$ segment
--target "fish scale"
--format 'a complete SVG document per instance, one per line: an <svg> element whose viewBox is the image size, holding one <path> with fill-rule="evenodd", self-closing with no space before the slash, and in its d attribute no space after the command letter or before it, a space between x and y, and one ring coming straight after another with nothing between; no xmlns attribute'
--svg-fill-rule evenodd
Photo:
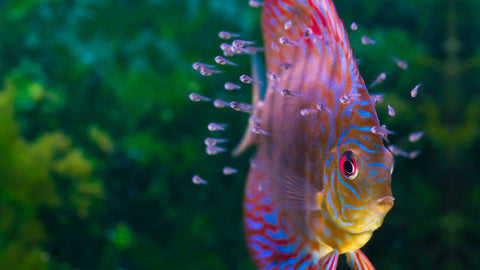
<svg viewBox="0 0 480 270"><path fill-rule="evenodd" d="M339 254L345 254L353 269L374 269L367 258L359 249L370 239L372 232L380 226L385 215L393 204L390 187L390 169L394 158L383 145L382 136L372 133L372 127L379 127L378 118L364 82L360 74L342 22L338 17L332 1L308 0L267 0L263 2L262 17L262 31L264 38L267 71L277 75L279 80L269 80L264 101L259 100L258 87L254 86L253 116L262 120L257 126L268 131L268 136L260 134L247 134L235 153L239 153L250 145L257 145L257 152L252 160L245 190L244 205L244 227L250 255L259 269L335 269ZM340 172L340 159L349 150L358 160L358 175L353 182ZM317 108L320 103L325 108L304 118L299 112L304 108ZM284 96L278 91L271 91L275 89L287 89L300 94L291 96ZM379 162L385 166L368 166ZM290 27L284 27L287 21ZM283 68L288 64L290 69Z"/></svg>

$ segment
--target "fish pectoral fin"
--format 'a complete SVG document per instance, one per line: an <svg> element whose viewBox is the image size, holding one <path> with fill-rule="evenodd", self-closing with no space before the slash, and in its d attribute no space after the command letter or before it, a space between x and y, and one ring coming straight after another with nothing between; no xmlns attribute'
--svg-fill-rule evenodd
<svg viewBox="0 0 480 270"><path fill-rule="evenodd" d="M337 250L334 250L334 251L326 255L320 259L319 263L320 265L320 269L329 270L335 270L337 266L338 259L339 253Z"/></svg>
<svg viewBox="0 0 480 270"><path fill-rule="evenodd" d="M315 186L306 179L298 176L294 172L283 170L273 170L264 165L261 161L254 159L251 162L251 166L257 168L269 176L266 182L277 202L281 203L281 207L289 209L312 211L318 210L320 209L317 200L318 194L321 193Z"/></svg>
<svg viewBox="0 0 480 270"><path fill-rule="evenodd" d="M352 251L346 254L347 259L347 263L352 269L357 270L375 270L375 269L372 264L369 260L361 250L355 250L357 251Z"/></svg>

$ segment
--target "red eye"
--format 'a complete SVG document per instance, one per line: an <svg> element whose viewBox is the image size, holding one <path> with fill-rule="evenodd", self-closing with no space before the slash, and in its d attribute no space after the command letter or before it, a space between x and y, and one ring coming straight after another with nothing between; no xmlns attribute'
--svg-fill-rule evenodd
<svg viewBox="0 0 480 270"><path fill-rule="evenodd" d="M354 179L357 175L357 166L356 161L351 151L346 151L342 156L340 160L340 169L343 175L349 179Z"/></svg>

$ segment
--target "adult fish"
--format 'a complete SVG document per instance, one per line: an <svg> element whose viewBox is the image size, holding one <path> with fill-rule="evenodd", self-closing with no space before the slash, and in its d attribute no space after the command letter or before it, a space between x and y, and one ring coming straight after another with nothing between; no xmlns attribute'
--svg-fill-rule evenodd
<svg viewBox="0 0 480 270"><path fill-rule="evenodd" d="M337 14L332 0L264 0L261 21L264 42L267 74L276 74L268 82L266 95L261 101L257 85L253 86L252 117L260 121L251 121L243 140L234 153L238 154L251 145L256 145L257 151L251 162L244 198L244 226L249 252L258 269L335 269L339 254L346 254L349 265L354 269L374 269L371 263L360 250L370 239L374 230L380 227L387 212L392 208L394 200L391 191L391 174L393 166L393 155L382 143L387 134L372 131L382 130L373 103L358 69L344 26ZM252 132L253 126L265 130L265 134ZM287 91L297 95L281 95Z"/></svg>

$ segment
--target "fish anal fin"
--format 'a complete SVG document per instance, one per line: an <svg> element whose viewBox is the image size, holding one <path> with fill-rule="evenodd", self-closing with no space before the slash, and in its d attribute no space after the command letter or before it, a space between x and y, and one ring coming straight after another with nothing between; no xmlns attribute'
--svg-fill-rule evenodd
<svg viewBox="0 0 480 270"><path fill-rule="evenodd" d="M375 270L375 269L372 264L369 260L361 250L356 250L350 252L346 254L347 259L347 263L352 269L357 270Z"/></svg>
<svg viewBox="0 0 480 270"><path fill-rule="evenodd" d="M320 261L320 269L331 270L335 270L337 266L338 259L339 253L337 250L334 250L334 251L324 256Z"/></svg>

